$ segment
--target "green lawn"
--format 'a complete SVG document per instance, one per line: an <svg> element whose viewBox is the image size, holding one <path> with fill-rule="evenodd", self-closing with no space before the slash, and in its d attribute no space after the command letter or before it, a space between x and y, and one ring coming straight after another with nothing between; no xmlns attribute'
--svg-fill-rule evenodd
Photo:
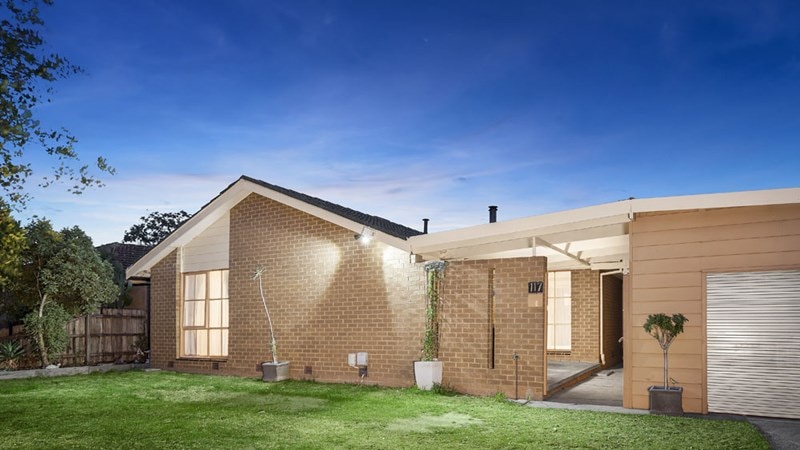
<svg viewBox="0 0 800 450"><path fill-rule="evenodd" d="M546 448L769 449L768 444L750 424L743 422L529 408L496 399L441 395L409 389L395 389L302 382L263 383L259 380L162 372L133 372L66 377L0 381L0 443L6 448L386 448L412 449L477 448Z"/></svg>

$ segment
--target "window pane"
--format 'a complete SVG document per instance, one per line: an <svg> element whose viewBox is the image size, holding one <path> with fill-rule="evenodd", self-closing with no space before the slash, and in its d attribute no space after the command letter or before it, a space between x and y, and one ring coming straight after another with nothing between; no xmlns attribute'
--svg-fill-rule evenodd
<svg viewBox="0 0 800 450"><path fill-rule="evenodd" d="M226 299L229 298L228 295L228 285L229 271L227 270L223 270L222 273L222 293L221 297Z"/></svg>
<svg viewBox="0 0 800 450"><path fill-rule="evenodd" d="M196 274L195 277L195 297L192 299L206 299L206 274Z"/></svg>
<svg viewBox="0 0 800 450"><path fill-rule="evenodd" d="M224 299L226 300L222 300L222 324L221 326L226 328L229 327L228 309L229 301L230 300Z"/></svg>
<svg viewBox="0 0 800 450"><path fill-rule="evenodd" d="M197 336L197 356L208 356L208 330L196 330Z"/></svg>
<svg viewBox="0 0 800 450"><path fill-rule="evenodd" d="M184 300L195 299L195 275L188 275L183 279L185 280L184 293Z"/></svg>
<svg viewBox="0 0 800 450"><path fill-rule="evenodd" d="M209 274L209 298L213 299L217 299L222 297L222 276L221 271L210 271Z"/></svg>
<svg viewBox="0 0 800 450"><path fill-rule="evenodd" d="M193 324L194 312L194 308L195 302L184 302L184 313L183 326L192 326Z"/></svg>
<svg viewBox="0 0 800 450"><path fill-rule="evenodd" d="M186 330L184 333L184 354L188 356L196 355L196 330Z"/></svg>
<svg viewBox="0 0 800 450"><path fill-rule="evenodd" d="M218 356L222 355L222 330L209 330L209 355L214 356Z"/></svg>
<svg viewBox="0 0 800 450"><path fill-rule="evenodd" d="M205 301L199 301L190 303L195 303L194 312L194 319L193 326L206 326L205 317Z"/></svg>
<svg viewBox="0 0 800 450"><path fill-rule="evenodd" d="M229 330L226 329L222 330L222 353L221 353L223 356L227 356L228 352L228 331Z"/></svg>
<svg viewBox="0 0 800 450"><path fill-rule="evenodd" d="M205 306L205 302L201 301L189 301L184 303L184 320L183 322L184 326L204 326Z"/></svg>
<svg viewBox="0 0 800 450"><path fill-rule="evenodd" d="M555 274L555 278L554 295L557 297L567 297L571 296L571 272L559 272Z"/></svg>
<svg viewBox="0 0 800 450"><path fill-rule="evenodd" d="M571 272L567 271L560 272L548 272L548 297L547 322L548 350L571 350Z"/></svg>
<svg viewBox="0 0 800 450"><path fill-rule="evenodd" d="M559 327L556 327L556 349L570 350L571 346L571 337L569 332L569 328L563 326Z"/></svg>
<svg viewBox="0 0 800 450"><path fill-rule="evenodd" d="M209 320L208 327L221 327L223 318L222 317L222 308L223 300L213 300L209 302Z"/></svg>

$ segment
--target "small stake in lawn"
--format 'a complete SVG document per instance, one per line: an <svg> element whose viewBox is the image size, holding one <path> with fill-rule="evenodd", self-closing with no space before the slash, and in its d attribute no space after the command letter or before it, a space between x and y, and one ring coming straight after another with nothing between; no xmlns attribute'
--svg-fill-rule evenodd
<svg viewBox="0 0 800 450"><path fill-rule="evenodd" d="M645 331L657 340L663 352L664 360L664 380L663 389L651 385L650 391L651 411L660 413L673 414L682 414L682 388L671 389L669 385L668 364L668 350L674 339L684 331L684 325L688 320L685 316L679 313L671 316L661 313L649 315L643 327Z"/></svg>

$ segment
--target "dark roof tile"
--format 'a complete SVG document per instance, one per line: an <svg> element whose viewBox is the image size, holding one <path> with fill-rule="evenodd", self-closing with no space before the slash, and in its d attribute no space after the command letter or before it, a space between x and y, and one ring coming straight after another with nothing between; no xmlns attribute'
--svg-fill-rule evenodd
<svg viewBox="0 0 800 450"><path fill-rule="evenodd" d="M373 229L398 238L403 239L422 234L422 232L388 220L381 217L371 215L361 212L311 196L243 175L240 179L248 181L320 208Z"/></svg>

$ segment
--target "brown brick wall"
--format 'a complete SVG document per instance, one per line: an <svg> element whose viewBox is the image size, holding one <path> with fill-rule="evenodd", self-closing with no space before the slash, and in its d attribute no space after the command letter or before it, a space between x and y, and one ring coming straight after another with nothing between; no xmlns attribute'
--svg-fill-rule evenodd
<svg viewBox="0 0 800 450"><path fill-rule="evenodd" d="M178 358L177 337L180 296L177 251L153 267L153 360L153 366L184 371L252 376L259 376L255 366L269 359L267 322L252 273L257 267L264 266L264 288L278 342L278 358L291 362L291 377L326 381L359 382L357 370L347 366L347 353L364 351L369 353L369 374L364 383L406 386L413 383L412 361L418 357L424 322L424 277L421 264L410 263L408 254L375 241L366 247L355 240L353 232L263 197L252 195L231 210L230 235L229 316L229 356L221 361ZM311 366L311 375L303 373L306 366ZM215 361L219 369L211 369Z"/></svg>
<svg viewBox="0 0 800 450"><path fill-rule="evenodd" d="M515 351L520 357L518 362L519 396L541 399L543 394L544 372L544 308L528 307L527 285L529 281L540 281L546 279L546 258L517 258L503 260L455 261L448 264L443 292L440 359L444 362L443 383L459 391L482 395L502 392L509 397L515 397L515 365L512 357ZM489 368L489 272L494 267L495 313L495 368Z"/></svg>
<svg viewBox="0 0 800 450"><path fill-rule="evenodd" d="M176 357L177 322L180 293L179 279L180 271L178 263L179 254L177 250L172 252L156 264L151 271L151 340L150 344L151 350L151 364L155 367L166 367L167 363Z"/></svg>

